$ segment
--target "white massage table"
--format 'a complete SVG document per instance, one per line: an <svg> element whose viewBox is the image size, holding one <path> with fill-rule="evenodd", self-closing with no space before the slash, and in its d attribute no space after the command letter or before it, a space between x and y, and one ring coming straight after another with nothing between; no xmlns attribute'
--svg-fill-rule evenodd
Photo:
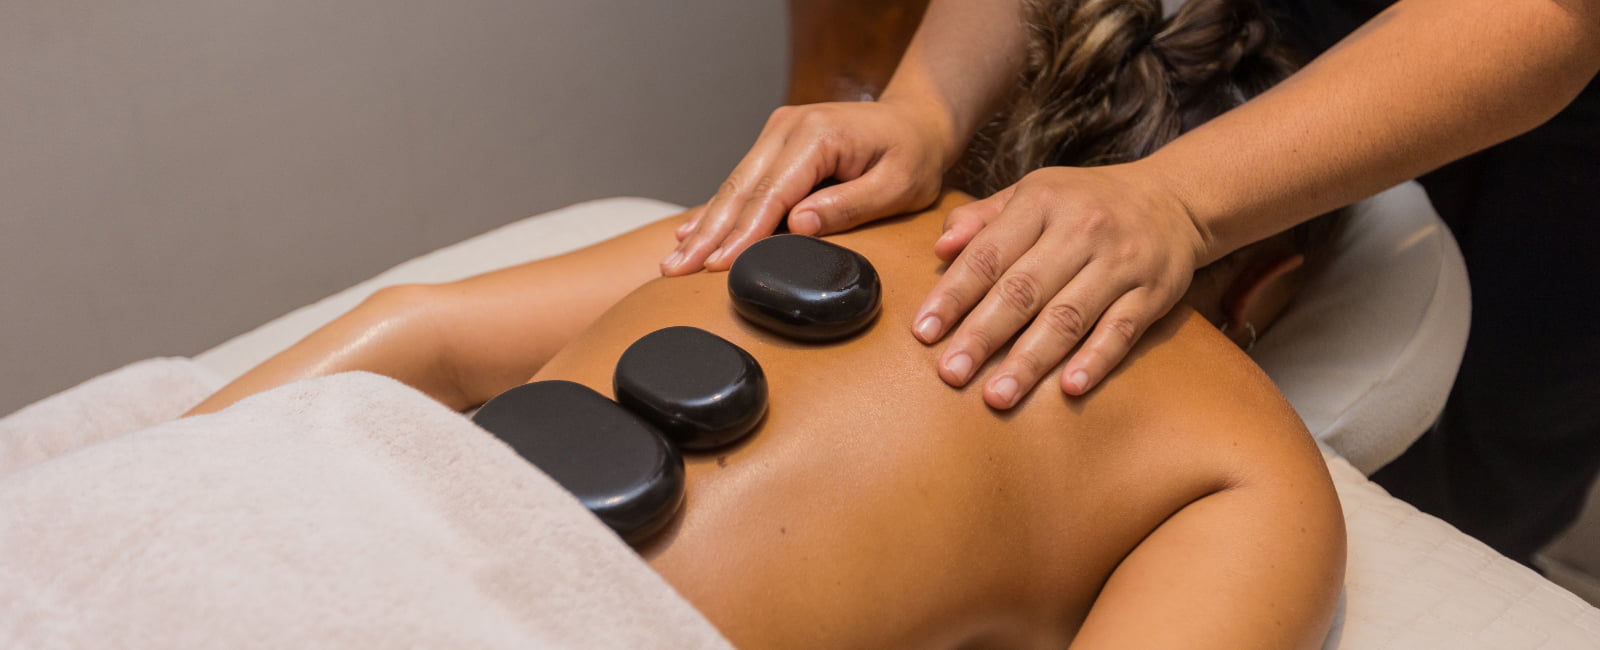
<svg viewBox="0 0 1600 650"><path fill-rule="evenodd" d="M1440 521L1390 497L1363 476L1396 456L1430 424L1442 405L1464 345L1468 311L1466 279L1457 249L1417 186L1408 183L1366 202L1339 236L1341 253L1306 289L1311 298L1298 301L1252 353L1282 387L1323 447L1344 507L1350 541L1345 596L1326 648L1600 648L1600 611ZM589 202L524 220L412 260L353 287L273 321L195 357L217 380L235 376L350 308L375 289L397 283L446 281L576 248L676 212L680 207L646 199L621 198ZM268 398L295 404L293 392L281 389ZM466 426L434 413L441 428ZM35 417L55 407L47 404L34 410ZM187 384L173 392L206 390ZM6 420L0 420L0 438L6 433ZM371 391L392 390L372 383Z"/></svg>

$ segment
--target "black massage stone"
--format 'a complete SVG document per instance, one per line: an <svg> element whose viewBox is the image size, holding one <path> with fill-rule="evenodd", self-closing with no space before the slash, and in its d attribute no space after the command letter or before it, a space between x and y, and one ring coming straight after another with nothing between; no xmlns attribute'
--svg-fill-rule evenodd
<svg viewBox="0 0 1600 650"><path fill-rule="evenodd" d="M878 313L881 303L881 285L876 271L866 258L849 249L809 236L787 234L769 237L755 243L737 258L728 275L729 293L739 314L754 323L786 337L807 342L826 342L851 336L866 327Z"/></svg>
<svg viewBox="0 0 1600 650"><path fill-rule="evenodd" d="M684 468L682 457L650 425L611 400L585 386L567 381L542 381L516 387L491 399L474 415L473 421L496 436L574 495L618 535L632 544L646 539L668 523L683 504Z"/></svg>
<svg viewBox="0 0 1600 650"><path fill-rule="evenodd" d="M614 374L614 391L620 404L657 427L670 440L684 450L704 450L733 443L752 432L767 408L767 386L763 371L750 353L714 334L697 328L678 326L661 329L644 336L629 347L620 358Z"/></svg>

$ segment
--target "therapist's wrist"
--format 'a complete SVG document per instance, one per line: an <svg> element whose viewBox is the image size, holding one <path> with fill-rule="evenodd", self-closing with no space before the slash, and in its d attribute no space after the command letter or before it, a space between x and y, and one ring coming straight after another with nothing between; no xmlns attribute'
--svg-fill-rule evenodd
<svg viewBox="0 0 1600 650"><path fill-rule="evenodd" d="M1181 167L1175 169L1169 161L1154 154L1143 159L1117 166L1117 170L1146 193L1147 203L1167 216L1172 227L1180 230L1180 234L1191 252L1197 270L1229 254L1247 242L1236 245L1217 237L1215 217L1202 216L1196 212L1188 184L1183 181Z"/></svg>
<svg viewBox="0 0 1600 650"><path fill-rule="evenodd" d="M940 172L948 171L964 154L969 140L976 129L971 120L942 96L912 83L896 83L892 81L878 100L880 104L891 106L922 135L923 146L936 153L940 161Z"/></svg>

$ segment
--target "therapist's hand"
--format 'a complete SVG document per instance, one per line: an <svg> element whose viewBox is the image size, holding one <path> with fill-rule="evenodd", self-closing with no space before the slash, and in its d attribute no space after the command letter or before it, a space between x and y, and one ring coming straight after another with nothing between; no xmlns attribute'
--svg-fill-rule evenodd
<svg viewBox="0 0 1600 650"><path fill-rule="evenodd" d="M704 208L678 228L679 246L660 264L663 275L680 275L704 269L725 270L747 246L772 233L786 216L790 232L813 235L843 231L869 221L925 207L937 197L944 168L954 160L964 143L957 143L948 117L935 107L886 99L875 102L830 103L780 107L772 114L756 142ZM837 184L812 192L825 179L833 179Z"/></svg>
<svg viewBox="0 0 1600 650"><path fill-rule="evenodd" d="M913 319L913 333L925 343L937 342L959 321L939 361L938 372L952 386L964 386L983 363L1020 330L1025 330L984 385L983 400L993 408L1010 409L1082 342L1059 377L1060 389L1073 396L1088 392L1120 362L1149 325L1169 311L1187 289L1198 261L1206 258L1204 238L1179 198L1154 179L1141 175L1135 164L1094 168L1051 167L1031 173L1016 184L984 200L958 207L947 216L946 231L934 246L937 256L953 261Z"/></svg>

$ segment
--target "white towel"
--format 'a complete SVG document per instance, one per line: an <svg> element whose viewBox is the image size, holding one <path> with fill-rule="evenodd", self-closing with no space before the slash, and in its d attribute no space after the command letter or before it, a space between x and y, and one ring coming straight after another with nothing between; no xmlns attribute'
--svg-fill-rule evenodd
<svg viewBox="0 0 1600 650"><path fill-rule="evenodd" d="M0 648L253 648L329 647L568 648L729 648L712 626L572 497L470 421L396 381L357 372L298 383L247 399L222 412L122 433L152 419L177 414L204 396L209 375L179 359L121 371L118 381L95 381L0 421L0 448L17 455L0 486ZM169 398L118 404L112 397L164 377Z"/></svg>
<svg viewBox="0 0 1600 650"><path fill-rule="evenodd" d="M0 419L0 476L79 448L178 417L225 383L219 375L185 358L154 358L134 363L88 380L71 389L42 400Z"/></svg>

